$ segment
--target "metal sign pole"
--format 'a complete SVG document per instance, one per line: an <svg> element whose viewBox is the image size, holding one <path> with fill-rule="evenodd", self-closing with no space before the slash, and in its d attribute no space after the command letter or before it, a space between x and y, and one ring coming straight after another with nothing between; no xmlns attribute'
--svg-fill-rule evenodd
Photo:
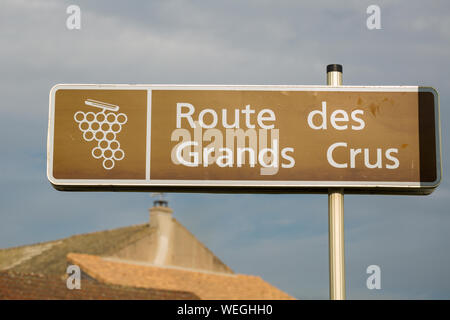
<svg viewBox="0 0 450 320"><path fill-rule="evenodd" d="M346 300L345 279L345 260L344 237L344 192L343 188L330 188L328 191L328 206L329 240L329 265L330 299L333 300ZM342 85L342 65L332 64L327 66L327 85L334 86L338 86Z"/></svg>

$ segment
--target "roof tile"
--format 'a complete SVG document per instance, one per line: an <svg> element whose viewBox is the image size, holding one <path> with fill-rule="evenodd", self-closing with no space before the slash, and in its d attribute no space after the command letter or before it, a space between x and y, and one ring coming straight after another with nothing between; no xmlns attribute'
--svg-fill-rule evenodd
<svg viewBox="0 0 450 320"><path fill-rule="evenodd" d="M201 299L216 300L214 299L235 300L294 299L293 297L266 282L257 276L194 271L189 269L158 267L159 266L137 264L121 261L114 261L97 256L85 254L69 253L67 258L70 263L77 265L86 273L93 278L103 283L140 288L145 288L160 289L192 292Z"/></svg>
<svg viewBox="0 0 450 320"><path fill-rule="evenodd" d="M8 271L10 272L0 272L0 300L28 300L32 299L41 300L51 300L55 299L62 300L70 299L79 300L133 300L137 299L142 300L181 299L185 300L192 299L199 299L193 293L186 292L156 289L147 289L127 287L100 283L93 281L85 280L81 282L81 289L77 290L69 290L66 285L66 281L62 278L57 276L34 274L26 274Z"/></svg>

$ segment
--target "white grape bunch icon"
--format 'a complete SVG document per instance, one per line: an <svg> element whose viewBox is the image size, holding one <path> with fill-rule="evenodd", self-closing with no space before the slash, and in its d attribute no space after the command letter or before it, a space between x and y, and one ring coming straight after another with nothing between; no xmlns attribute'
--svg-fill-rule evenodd
<svg viewBox="0 0 450 320"><path fill-rule="evenodd" d="M103 169L110 170L114 168L116 162L124 159L125 155L124 151L120 148L120 144L117 138L117 134L122 130L122 126L127 122L127 116L123 113L116 114L120 106L90 99L85 100L86 105L102 109L98 113L78 111L74 114L74 119L78 124L78 126L82 133L85 141L96 141L97 145L92 149L91 153L94 158L97 159L103 158Z"/></svg>

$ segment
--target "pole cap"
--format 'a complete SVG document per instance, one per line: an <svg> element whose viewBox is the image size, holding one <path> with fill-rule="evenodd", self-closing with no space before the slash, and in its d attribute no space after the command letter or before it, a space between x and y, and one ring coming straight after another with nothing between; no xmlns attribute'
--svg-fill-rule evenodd
<svg viewBox="0 0 450 320"><path fill-rule="evenodd" d="M343 68L342 65L338 64L331 64L327 65L327 73L329 72L338 71L336 72L341 72L341 73L343 72Z"/></svg>

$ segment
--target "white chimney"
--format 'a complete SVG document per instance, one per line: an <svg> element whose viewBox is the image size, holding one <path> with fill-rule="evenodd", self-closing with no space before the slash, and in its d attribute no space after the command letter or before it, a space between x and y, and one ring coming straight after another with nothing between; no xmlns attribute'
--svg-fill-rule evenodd
<svg viewBox="0 0 450 320"><path fill-rule="evenodd" d="M172 215L173 211L168 206L167 201L163 200L156 200L153 207L149 209L150 215L150 227L156 231L156 251L153 263L157 265L166 265L170 264L170 259L172 250L173 224Z"/></svg>

